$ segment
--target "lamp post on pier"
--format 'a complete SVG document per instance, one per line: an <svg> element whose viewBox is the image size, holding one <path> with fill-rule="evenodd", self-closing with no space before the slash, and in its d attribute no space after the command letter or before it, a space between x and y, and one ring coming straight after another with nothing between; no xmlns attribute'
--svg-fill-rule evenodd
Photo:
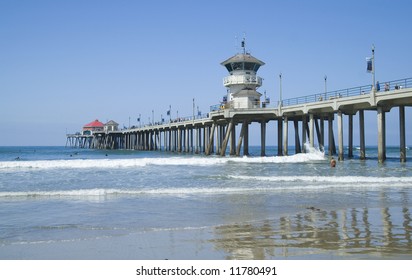
<svg viewBox="0 0 412 280"><path fill-rule="evenodd" d="M139 123L139 127L141 127L141 115L139 112L139 116L137 120Z"/></svg>
<svg viewBox="0 0 412 280"><path fill-rule="evenodd" d="M372 91L374 92L376 91L375 82L375 47L373 43L372 48L372 56L369 58L367 58L367 72L368 72L372 74Z"/></svg>
<svg viewBox="0 0 412 280"><path fill-rule="evenodd" d="M282 73L279 74L280 86L279 101L279 107L282 107Z"/></svg>
<svg viewBox="0 0 412 280"><path fill-rule="evenodd" d="M193 122L194 124L195 116L195 98L193 98L193 105L192 103L193 107Z"/></svg>
<svg viewBox="0 0 412 280"><path fill-rule="evenodd" d="M375 47L373 43L372 48L372 76L373 82L372 84L374 88L375 86Z"/></svg>

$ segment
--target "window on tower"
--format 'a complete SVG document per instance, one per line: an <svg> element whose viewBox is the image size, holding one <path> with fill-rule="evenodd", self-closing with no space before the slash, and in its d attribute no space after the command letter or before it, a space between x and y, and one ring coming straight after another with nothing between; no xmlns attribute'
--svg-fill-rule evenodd
<svg viewBox="0 0 412 280"><path fill-rule="evenodd" d="M245 62L244 65L245 70L253 70L254 72L255 63L249 62Z"/></svg>
<svg viewBox="0 0 412 280"><path fill-rule="evenodd" d="M257 72L261 65L257 64L254 64L254 68L253 71Z"/></svg>
<svg viewBox="0 0 412 280"><path fill-rule="evenodd" d="M229 63L225 65L225 66L229 72L232 72L233 70L232 65Z"/></svg>
<svg viewBox="0 0 412 280"><path fill-rule="evenodd" d="M236 63L232 63L233 70L243 70L242 67L243 69L242 65L243 67L242 63L243 64L242 62L234 62Z"/></svg>

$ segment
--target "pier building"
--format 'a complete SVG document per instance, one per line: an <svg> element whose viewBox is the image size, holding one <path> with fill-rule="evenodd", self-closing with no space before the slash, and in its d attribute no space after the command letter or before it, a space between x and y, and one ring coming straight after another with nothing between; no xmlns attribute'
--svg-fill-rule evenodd
<svg viewBox="0 0 412 280"><path fill-rule="evenodd" d="M97 129L90 135L67 134L66 146L106 149L162 150L176 152L215 154L224 156L228 153L234 156L249 155L249 126L253 123L260 124L261 156L266 156L266 132L268 123L275 122L277 129L277 155L289 155L289 130L294 129L294 139L295 153L305 152L305 142L314 147L316 138L319 147L328 146L328 156L338 154L338 160L344 160L344 136L346 136L348 149L346 157L353 157L353 119L357 114L359 121L360 159L366 159L364 111L376 111L377 131L378 161L383 162L386 158L386 113L395 107L399 107L399 135L400 161L406 161L405 107L412 106L412 78L403 79L327 92L280 100L277 105L270 105L268 100L261 100L262 94L256 90L262 85L262 79L257 74L258 69L265 63L245 51L242 41L243 52L235 55L221 63L228 71L230 75L223 79L223 84L227 89L227 93L220 104L211 106L208 114L200 116L195 115L177 120L157 123L141 127L134 127L122 130L111 130ZM343 124L347 116L348 127L345 133ZM337 121L337 131L334 131L334 121ZM328 139L324 139L327 130ZM239 127L241 132L235 132ZM337 133L337 143L334 142Z"/></svg>
<svg viewBox="0 0 412 280"><path fill-rule="evenodd" d="M114 131L118 131L118 126L120 125L116 122L112 120L108 121L108 122L104 124L104 130L105 132Z"/></svg>
<svg viewBox="0 0 412 280"><path fill-rule="evenodd" d="M255 90L262 85L262 78L256 75L258 70L264 63L245 51L243 53L237 54L221 63L221 65L225 66L230 75L224 78L223 83L226 88L227 86L227 95L224 99L223 109L231 108L234 109L248 109L259 108L260 104L260 97L263 95Z"/></svg>
<svg viewBox="0 0 412 280"><path fill-rule="evenodd" d="M104 130L104 124L97 119L83 126L82 133L84 135L91 135L95 132L102 131Z"/></svg>

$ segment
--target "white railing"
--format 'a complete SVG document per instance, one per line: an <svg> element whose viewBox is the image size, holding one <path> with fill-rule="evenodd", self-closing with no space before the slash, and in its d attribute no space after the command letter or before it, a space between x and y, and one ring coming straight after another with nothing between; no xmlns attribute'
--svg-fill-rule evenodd
<svg viewBox="0 0 412 280"><path fill-rule="evenodd" d="M233 76L228 76L223 79L223 82L224 86L227 86L235 84L246 84L255 85L259 87L262 85L262 78L259 77L255 75L231 75Z"/></svg>

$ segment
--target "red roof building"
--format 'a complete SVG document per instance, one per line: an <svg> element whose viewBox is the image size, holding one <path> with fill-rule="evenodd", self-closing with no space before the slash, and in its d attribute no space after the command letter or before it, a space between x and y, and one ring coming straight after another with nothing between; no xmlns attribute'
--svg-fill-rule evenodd
<svg viewBox="0 0 412 280"><path fill-rule="evenodd" d="M89 135L93 134L93 132L99 131L103 131L104 127L104 124L97 120L96 118L96 120L87 124L83 126L83 135Z"/></svg>

